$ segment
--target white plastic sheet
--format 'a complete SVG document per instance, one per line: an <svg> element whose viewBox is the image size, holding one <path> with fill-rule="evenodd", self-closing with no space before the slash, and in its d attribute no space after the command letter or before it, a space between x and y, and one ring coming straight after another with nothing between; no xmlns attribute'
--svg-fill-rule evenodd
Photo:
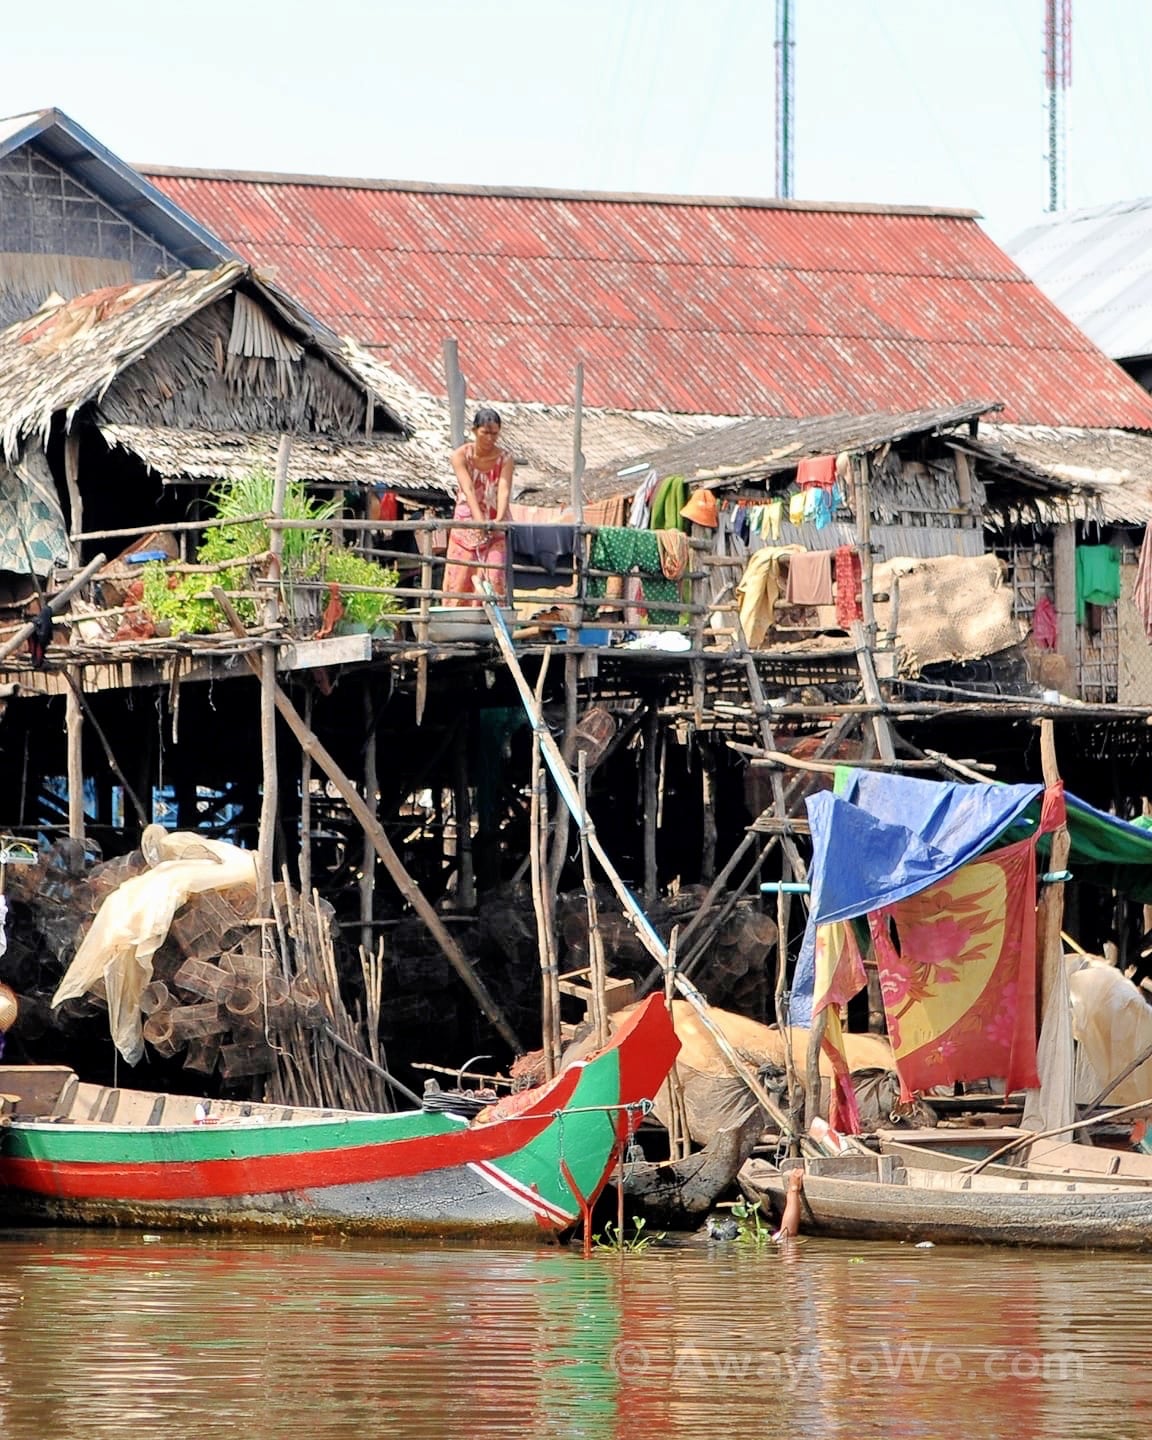
<svg viewBox="0 0 1152 1440"><path fill-rule="evenodd" d="M124 882L107 896L53 998L53 1007L91 991L102 979L106 988L110 1029L115 1046L129 1064L137 1064L144 1051L139 997L152 978L154 954L165 941L175 913L193 894L257 883L258 853L188 832L168 832L155 824L145 830L141 848L152 869Z"/></svg>

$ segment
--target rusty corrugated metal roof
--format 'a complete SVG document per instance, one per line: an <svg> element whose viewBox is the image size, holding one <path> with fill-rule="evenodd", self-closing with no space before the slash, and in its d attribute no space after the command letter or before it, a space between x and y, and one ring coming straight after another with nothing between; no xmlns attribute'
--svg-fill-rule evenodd
<svg viewBox="0 0 1152 1440"><path fill-rule="evenodd" d="M143 168L156 185L341 333L375 349L412 382L434 393L442 391L441 342L456 337L471 396L559 404L569 400L575 361L586 362L585 402L600 407L714 414L795 416L943 408L978 393L1004 402L1006 420L1031 424L1152 428L1152 398L1108 361L982 231L968 212L540 193Z"/></svg>

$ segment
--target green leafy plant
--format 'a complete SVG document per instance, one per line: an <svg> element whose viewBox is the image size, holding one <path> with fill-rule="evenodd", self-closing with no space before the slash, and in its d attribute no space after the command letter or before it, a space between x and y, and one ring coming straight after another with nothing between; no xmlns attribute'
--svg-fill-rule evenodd
<svg viewBox="0 0 1152 1440"><path fill-rule="evenodd" d="M198 553L200 564L242 559L268 551L271 533L265 520L241 522L243 516L268 514L273 510L275 477L260 467L250 472L214 487L209 496L217 519L234 522L209 529ZM289 530L282 531L282 561L286 571L298 575L319 573L322 557L327 546L326 535L321 530ZM339 510L339 499L324 502L311 498L301 482L289 482L286 489L283 513L285 519L322 521L334 518Z"/></svg>
<svg viewBox="0 0 1152 1440"><path fill-rule="evenodd" d="M205 594L206 582L204 576L169 574L163 562L151 562L144 566L142 572L143 591L142 602L144 608L155 622L167 622L173 635L211 633L219 628L220 616L215 602ZM219 583L230 586L227 577L221 577Z"/></svg>
<svg viewBox="0 0 1152 1440"><path fill-rule="evenodd" d="M326 553L323 564L323 579L343 586L393 587L398 584L398 572L341 547L332 547ZM341 596L346 620L363 625L370 631L396 623L392 617L402 610L401 602L393 595L350 592L342 590Z"/></svg>
<svg viewBox="0 0 1152 1440"><path fill-rule="evenodd" d="M760 1200L751 1203L741 1200L731 1207L730 1214L737 1222L740 1228L739 1239L759 1246L770 1242L776 1230L769 1217L765 1216L762 1210Z"/></svg>
<svg viewBox="0 0 1152 1440"><path fill-rule="evenodd" d="M596 1233L593 1237L593 1244L595 1249L614 1251L618 1253L637 1253L663 1241L666 1237L664 1232L645 1233L645 1220L643 1216L633 1218L633 1233L628 1236L626 1227L618 1227L610 1221L606 1223L603 1233Z"/></svg>

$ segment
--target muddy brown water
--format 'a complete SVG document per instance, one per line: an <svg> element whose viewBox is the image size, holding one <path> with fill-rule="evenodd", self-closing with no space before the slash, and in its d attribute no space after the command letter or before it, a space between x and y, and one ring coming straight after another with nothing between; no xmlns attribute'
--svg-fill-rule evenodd
<svg viewBox="0 0 1152 1440"><path fill-rule="evenodd" d="M4 1440L107 1437L325 1437L366 1440L376 1437L514 1437L518 1440L640 1440L647 1436L765 1437L1089 1437L1111 1440L1152 1434L1152 1257L800 1241L784 1248L695 1243L622 1256L551 1251L433 1248L358 1241L256 1243L226 1239L55 1230L10 1232L0 1243L0 1432Z"/></svg>

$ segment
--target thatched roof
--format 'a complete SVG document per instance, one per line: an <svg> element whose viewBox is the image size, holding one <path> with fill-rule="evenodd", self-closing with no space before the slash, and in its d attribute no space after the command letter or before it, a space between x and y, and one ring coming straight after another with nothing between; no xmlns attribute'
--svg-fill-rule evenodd
<svg viewBox="0 0 1152 1440"><path fill-rule="evenodd" d="M345 356L404 421L410 433L406 445L394 457L397 466L407 467L408 480L393 482L426 489L440 487L454 493L451 467L450 414L447 402L417 388L371 352L345 340ZM573 407L505 402L485 396L483 403L495 405L503 420L502 442L516 455L515 496L532 504L568 504L572 459L574 412ZM582 446L589 475L603 469L608 477L604 484L585 485L590 500L634 488L616 478L615 467L626 465L634 454L732 424L730 420L707 416L671 415L585 408L582 421Z"/></svg>
<svg viewBox="0 0 1152 1440"><path fill-rule="evenodd" d="M1017 466L1024 466L1061 484L1075 488L1091 507L1085 514L1104 523L1142 526L1152 522L1152 435L1115 429L1060 428L997 424L980 426L979 449L991 458L1000 457Z"/></svg>
<svg viewBox="0 0 1152 1440"><path fill-rule="evenodd" d="M958 428L999 408L994 401L973 401L961 405L900 413L838 414L799 419L756 418L722 427L652 452L633 454L627 466L649 466L662 475L679 474L712 490L735 487L756 478L792 470L805 457L867 450L914 435L940 433ZM598 472L592 482L600 488L618 478L614 473Z"/></svg>
<svg viewBox="0 0 1152 1440"><path fill-rule="evenodd" d="M204 431L100 423L97 428L110 447L118 447L138 457L153 472L166 481L189 479L222 480L239 479L254 468L275 469L281 435L272 432ZM304 482L329 482L338 486L371 485L380 481L402 489L447 490L447 481L432 475L421 487L413 477L414 467L405 441L398 437L378 437L344 440L307 434L292 436L288 469L289 480Z"/></svg>
<svg viewBox="0 0 1152 1440"><path fill-rule="evenodd" d="M13 459L28 440L46 444L54 416L62 414L68 428L83 405L104 402L104 419L119 423L144 420L163 425L214 418L196 413L197 389L225 387L234 412L246 400L253 414L266 413L268 392L275 392L285 416L300 421L284 428L332 428L337 434L364 433L366 408L372 406L374 426L400 433L403 422L350 364L337 340L290 299L256 277L246 265L230 262L208 271L187 271L162 279L91 292L66 302L55 297L29 318L0 333L0 453ZM132 367L147 360L153 365L145 383L119 384ZM235 297L230 315L210 310L231 293Z"/></svg>

